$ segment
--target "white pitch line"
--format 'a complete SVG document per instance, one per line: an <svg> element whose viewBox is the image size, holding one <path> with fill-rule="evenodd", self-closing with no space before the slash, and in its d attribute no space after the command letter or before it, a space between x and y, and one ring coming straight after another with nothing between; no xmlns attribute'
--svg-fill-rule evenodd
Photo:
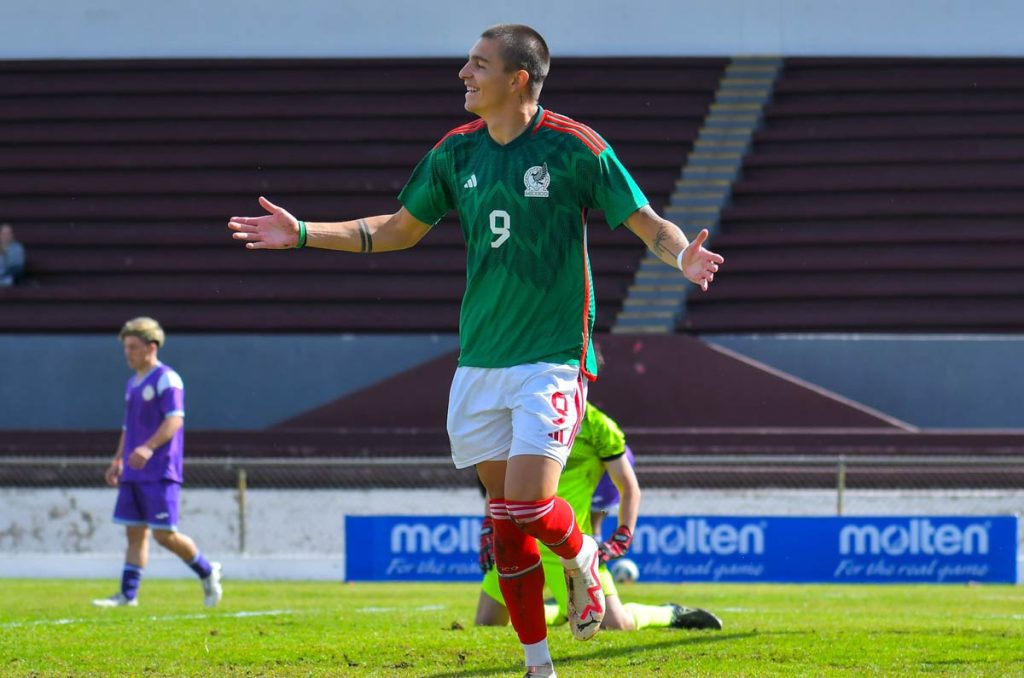
<svg viewBox="0 0 1024 678"><path fill-rule="evenodd" d="M446 605L434 604L436 605L427 605L410 608L388 607L366 607L358 609L357 612L368 613L376 613L391 612L400 610L411 611L434 611L446 609Z"/></svg>
<svg viewBox="0 0 1024 678"><path fill-rule="evenodd" d="M142 619L150 621L167 621L192 619L223 618L227 617L238 618L265 616L274 616L288 614L294 614L295 610L267 610L265 611L245 611L223 614L211 614L205 613L181 615L153 616ZM91 623L97 621L96 617L90 618L76 618L32 621L28 622L12 622L0 624L0 628L14 628L26 626L55 625L67 625L79 623Z"/></svg>
<svg viewBox="0 0 1024 678"><path fill-rule="evenodd" d="M985 619L1001 619L1020 620L1024 620L1024 614L978 614L976 615L972 615L976 618Z"/></svg>

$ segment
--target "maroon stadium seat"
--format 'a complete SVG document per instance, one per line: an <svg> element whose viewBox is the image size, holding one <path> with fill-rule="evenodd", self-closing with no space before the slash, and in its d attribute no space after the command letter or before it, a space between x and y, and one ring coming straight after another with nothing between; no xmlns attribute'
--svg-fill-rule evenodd
<svg viewBox="0 0 1024 678"><path fill-rule="evenodd" d="M727 269L707 294L691 296L679 330L689 332L1019 332L1024 326L1024 76L1024 59L915 59L787 58L769 105L722 220L713 246L727 258Z"/></svg>
<svg viewBox="0 0 1024 678"><path fill-rule="evenodd" d="M133 315L151 314L176 331L209 332L407 331L456 332L464 275L464 247L457 223L449 216L413 252L366 257L319 253L249 253L229 237L227 217L261 213L255 198L262 194L311 222L384 213L397 209L396 196L416 162L444 133L468 119L461 108L460 59L399 60L251 60L25 61L0 63L0 129L3 219L13 222L30 255L27 284L0 292L0 331L76 332L106 330ZM726 65L726 59L560 59L546 85L542 104L592 126L606 136L659 210L666 203ZM611 232L597 213L589 227L601 330L612 326L644 247L626 230Z"/></svg>

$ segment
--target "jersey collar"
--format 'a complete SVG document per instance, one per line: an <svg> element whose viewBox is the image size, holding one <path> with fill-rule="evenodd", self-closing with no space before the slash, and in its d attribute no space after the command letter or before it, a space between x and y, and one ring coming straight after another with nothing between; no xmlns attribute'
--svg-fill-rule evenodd
<svg viewBox="0 0 1024 678"><path fill-rule="evenodd" d="M525 143L527 143L537 129L545 113L544 109L538 103L538 109L535 115L524 129L521 134L507 144L502 145L498 143L491 137L489 133L485 136L494 149L509 150Z"/></svg>
<svg viewBox="0 0 1024 678"><path fill-rule="evenodd" d="M136 375L133 376L133 385L137 386L141 384L152 375L155 370L162 366L162 362L157 361L155 365L147 371L144 375L140 376Z"/></svg>

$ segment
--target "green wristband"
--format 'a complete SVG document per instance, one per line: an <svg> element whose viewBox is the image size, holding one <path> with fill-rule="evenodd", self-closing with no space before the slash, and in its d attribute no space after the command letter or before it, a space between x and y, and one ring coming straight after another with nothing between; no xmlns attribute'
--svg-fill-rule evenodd
<svg viewBox="0 0 1024 678"><path fill-rule="evenodd" d="M307 236L306 225L304 221L298 221L299 234L297 243L296 248L304 248L307 240Z"/></svg>

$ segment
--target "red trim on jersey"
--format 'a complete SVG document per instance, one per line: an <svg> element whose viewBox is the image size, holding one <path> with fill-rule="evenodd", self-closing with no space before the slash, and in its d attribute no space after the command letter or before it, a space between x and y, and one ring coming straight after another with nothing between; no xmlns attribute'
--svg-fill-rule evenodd
<svg viewBox="0 0 1024 678"><path fill-rule="evenodd" d="M545 115L541 118L540 126L546 127L556 131L573 135L581 141L596 155L600 155L608 146L603 139L593 130L587 126L561 115L545 111Z"/></svg>
<svg viewBox="0 0 1024 678"><path fill-rule="evenodd" d="M577 129L582 133L588 136L592 142L603 150L607 145L598 133L588 126L564 115L552 113L550 119L552 122L561 124L568 127L572 127Z"/></svg>
<svg viewBox="0 0 1024 678"><path fill-rule="evenodd" d="M580 140L595 156L599 155L603 152L604 147L595 145L581 130L564 126L558 124L545 121L543 126L547 128L574 136Z"/></svg>
<svg viewBox="0 0 1024 678"><path fill-rule="evenodd" d="M535 134L538 131L549 114L548 110L544 110L539 118L537 123L531 131L531 135Z"/></svg>
<svg viewBox="0 0 1024 678"><path fill-rule="evenodd" d="M435 145L432 149L437 149L443 142L453 135L464 134L469 134L477 131L486 125L482 118L478 118L478 119L462 125L451 130L442 137Z"/></svg>
<svg viewBox="0 0 1024 678"><path fill-rule="evenodd" d="M574 400L575 402L577 414L577 420L571 432L566 446L571 450L578 433L581 427L585 414L586 401L584 394L583 372L581 372L577 378L577 386Z"/></svg>
<svg viewBox="0 0 1024 678"><path fill-rule="evenodd" d="M587 235L586 208L582 208L581 213L581 224L583 232L583 270L584 294L582 319L583 349L580 361L580 372L590 381L596 381L598 376L587 371L586 366L587 350L590 338L589 329L589 311L591 296L589 269L589 258L587 244Z"/></svg>

